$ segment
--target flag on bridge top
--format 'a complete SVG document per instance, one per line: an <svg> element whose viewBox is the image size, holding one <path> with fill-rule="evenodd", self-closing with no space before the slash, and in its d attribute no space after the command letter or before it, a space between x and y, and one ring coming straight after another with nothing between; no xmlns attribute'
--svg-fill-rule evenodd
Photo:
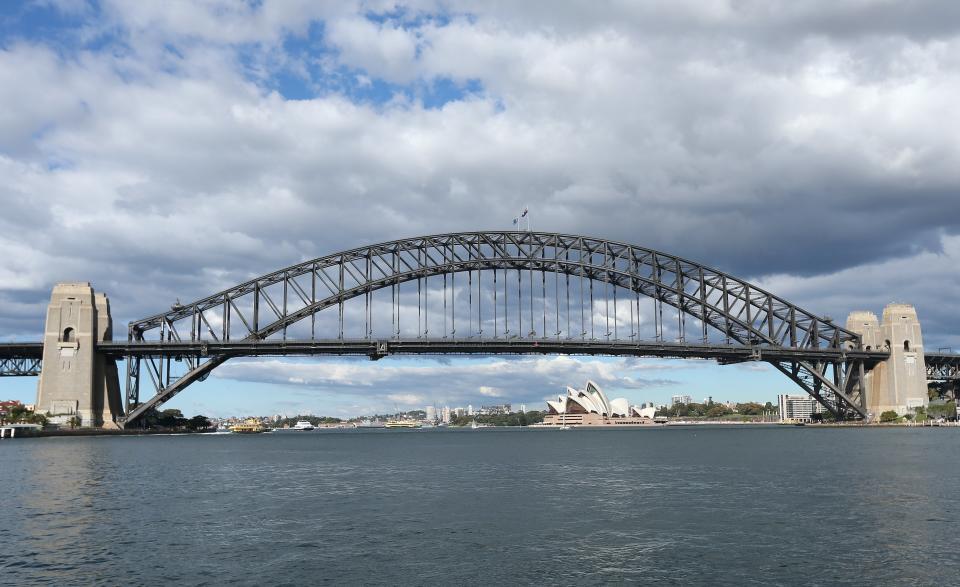
<svg viewBox="0 0 960 587"><path fill-rule="evenodd" d="M513 224L515 225L518 224L518 218L515 217L513 220Z"/></svg>
<svg viewBox="0 0 960 587"><path fill-rule="evenodd" d="M528 212L528 208L525 206L522 212L521 217L522 218L527 216Z"/></svg>

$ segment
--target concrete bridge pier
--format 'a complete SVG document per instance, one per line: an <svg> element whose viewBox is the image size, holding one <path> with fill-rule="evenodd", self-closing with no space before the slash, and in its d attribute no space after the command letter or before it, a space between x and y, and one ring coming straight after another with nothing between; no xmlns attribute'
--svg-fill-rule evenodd
<svg viewBox="0 0 960 587"><path fill-rule="evenodd" d="M38 386L36 409L39 413L50 413L52 422L66 424L74 417L80 418L80 426L118 428L117 420L123 415L118 371L115 360L106 358L96 352L95 342L112 340L112 324L108 297L103 293L95 293L89 283L59 283L54 287L47 313L44 336L43 361Z"/></svg>
<svg viewBox="0 0 960 587"><path fill-rule="evenodd" d="M926 407L928 403L926 372L921 329L915 308L908 304L891 303L884 308L881 323L872 311L854 311L848 316L846 328L861 335L865 350L890 350L890 357L865 375L866 407L873 420L878 420L883 412L891 410L903 415L918 407Z"/></svg>

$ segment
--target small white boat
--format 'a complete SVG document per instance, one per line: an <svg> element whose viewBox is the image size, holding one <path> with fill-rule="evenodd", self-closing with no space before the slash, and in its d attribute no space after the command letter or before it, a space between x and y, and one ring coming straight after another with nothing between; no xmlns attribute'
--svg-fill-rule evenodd
<svg viewBox="0 0 960 587"><path fill-rule="evenodd" d="M302 420L297 422L292 428L292 430L298 430L307 431L314 430L314 426L308 421Z"/></svg>

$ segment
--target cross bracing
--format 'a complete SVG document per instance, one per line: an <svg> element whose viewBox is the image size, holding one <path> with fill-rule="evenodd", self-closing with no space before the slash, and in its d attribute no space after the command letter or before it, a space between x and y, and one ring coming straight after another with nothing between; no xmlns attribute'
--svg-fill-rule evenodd
<svg viewBox="0 0 960 587"><path fill-rule="evenodd" d="M40 358L28 357L22 357L4 358L0 357L0 377L17 376L36 376L40 374L42 360Z"/></svg>
<svg viewBox="0 0 960 587"><path fill-rule="evenodd" d="M483 352L519 352L552 339L554 352L621 355L627 342L635 356L660 356L651 352L651 344L749 347L752 360L764 360L774 365L839 417L863 417L862 372L883 357L850 357L861 348L859 336L748 282L712 268L676 256L631 244L580 236L549 233L496 231L436 235L393 241L329 255L284 268L220 292L130 324L127 388L128 421L165 401L230 358L246 352L229 350L260 343L385 341L388 355L399 351L397 343L419 341L421 352L457 353L456 341L514 341L513 346L488 344ZM735 354L718 358L725 363L749 360ZM141 403L141 384L151 388L152 396ZM142 345L155 347L150 353L133 352Z"/></svg>
<svg viewBox="0 0 960 587"><path fill-rule="evenodd" d="M928 381L956 381L960 380L960 355L949 353L938 352L936 353L925 353L924 357Z"/></svg>

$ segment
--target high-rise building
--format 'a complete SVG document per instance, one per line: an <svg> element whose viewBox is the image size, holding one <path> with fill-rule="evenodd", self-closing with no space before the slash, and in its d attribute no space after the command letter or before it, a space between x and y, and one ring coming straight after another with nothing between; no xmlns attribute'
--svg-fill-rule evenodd
<svg viewBox="0 0 960 587"><path fill-rule="evenodd" d="M690 395L674 395L671 399L671 405L688 404L692 403L692 399Z"/></svg>
<svg viewBox="0 0 960 587"><path fill-rule="evenodd" d="M431 422L435 421L437 418L436 407L431 405L425 407L425 411L426 415L426 419Z"/></svg>
<svg viewBox="0 0 960 587"><path fill-rule="evenodd" d="M467 415L469 416L473 416L474 414L473 406L472 405L468 405L467 408Z"/></svg>
<svg viewBox="0 0 960 587"><path fill-rule="evenodd" d="M520 412L522 413L526 413L526 408L525 404L521 404L520 407Z"/></svg>
<svg viewBox="0 0 960 587"><path fill-rule="evenodd" d="M442 410L442 414L441 418L443 423L449 423L451 418L451 412L449 407L448 406L444 406Z"/></svg>
<svg viewBox="0 0 960 587"><path fill-rule="evenodd" d="M778 401L780 421L797 422L808 422L812 420L812 415L821 412L821 405L813 398L806 395L790 395L782 394L778 396Z"/></svg>

